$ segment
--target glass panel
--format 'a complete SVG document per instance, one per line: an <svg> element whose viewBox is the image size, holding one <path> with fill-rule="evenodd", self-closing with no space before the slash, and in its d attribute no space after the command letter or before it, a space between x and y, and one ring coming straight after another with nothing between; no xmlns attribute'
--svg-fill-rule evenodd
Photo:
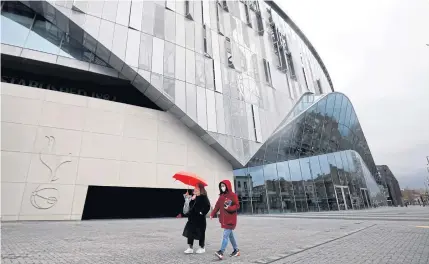
<svg viewBox="0 0 429 264"><path fill-rule="evenodd" d="M153 38L153 47L152 66L152 72L154 72L162 75L164 71L164 63L163 59L164 47L164 40L157 38Z"/></svg>
<svg viewBox="0 0 429 264"><path fill-rule="evenodd" d="M218 42L219 46L219 50L220 62L225 65L228 65L226 58L225 38L221 35L217 35L219 36L219 40Z"/></svg>
<svg viewBox="0 0 429 264"><path fill-rule="evenodd" d="M248 133L245 138L254 141L256 141L255 128L253 115L252 110L252 105L248 104L244 104L246 105L246 112L247 126L248 130L247 128Z"/></svg>
<svg viewBox="0 0 429 264"><path fill-rule="evenodd" d="M144 0L143 5L142 25L141 27L143 32L147 33L148 34L153 35L154 31L155 15L155 4L151 1L145 1Z"/></svg>
<svg viewBox="0 0 429 264"><path fill-rule="evenodd" d="M217 127L217 131L220 133L224 134L225 132L225 118L223 98L223 95L218 93L215 93L216 103L216 111Z"/></svg>
<svg viewBox="0 0 429 264"><path fill-rule="evenodd" d="M163 86L165 95L173 102L175 102L175 80L173 79L168 78L164 78L164 84Z"/></svg>
<svg viewBox="0 0 429 264"><path fill-rule="evenodd" d="M205 80L206 88L212 90L214 90L214 77L213 72L214 74L214 69L213 67L214 63L213 59L208 58L204 58L205 62ZM218 91L217 88L216 91Z"/></svg>
<svg viewBox="0 0 429 264"><path fill-rule="evenodd" d="M198 123L202 128L206 130L207 128L207 111L206 106L207 108L206 95L206 89L205 89L202 87L197 86L197 113Z"/></svg>
<svg viewBox="0 0 429 264"><path fill-rule="evenodd" d="M349 190L349 188L343 188L343 191L344 195L347 208L349 210L353 209L352 205L351 196Z"/></svg>
<svg viewBox="0 0 429 264"><path fill-rule="evenodd" d="M252 105L252 111L254 119L255 128L256 140L258 142L262 142L262 136L261 123L259 113L259 107L255 105Z"/></svg>
<svg viewBox="0 0 429 264"><path fill-rule="evenodd" d="M336 123L338 123L340 119L341 109L341 107L344 96L340 94L336 94L335 97L336 97L335 102L334 111L333 116Z"/></svg>
<svg viewBox="0 0 429 264"><path fill-rule="evenodd" d="M114 31L112 47L112 52L117 55L120 59L124 59L125 58L125 54L127 41L128 27L123 26L119 24L115 24L115 31Z"/></svg>
<svg viewBox="0 0 429 264"><path fill-rule="evenodd" d="M202 2L203 21L203 25L204 24L209 27L210 27L210 20L211 4L209 2L203 1Z"/></svg>
<svg viewBox="0 0 429 264"><path fill-rule="evenodd" d="M26 48L32 49L48 53L54 54L58 54L61 41L62 37L65 34L62 32L55 26L42 17L37 15L31 32L30 33L26 42L25 47Z"/></svg>
<svg viewBox="0 0 429 264"><path fill-rule="evenodd" d="M108 20L112 22L115 22L116 18L118 2L117 0L114 0L110 1L104 1L104 4L102 12L102 18L106 20Z"/></svg>
<svg viewBox="0 0 429 264"><path fill-rule="evenodd" d="M304 212L308 210L307 203L307 199L305 191L301 174L300 164L299 160L293 160L289 161L289 168L292 182L294 190L295 201L296 201L297 212Z"/></svg>
<svg viewBox="0 0 429 264"><path fill-rule="evenodd" d="M196 80L196 85L203 87L205 87L205 60L203 56L197 53L195 53L195 61L196 77L195 82Z"/></svg>
<svg viewBox="0 0 429 264"><path fill-rule="evenodd" d="M135 55L139 54L140 45L141 39L140 32L130 28L129 27L128 32L127 45L125 58L125 62L129 65L137 68L139 65L139 58Z"/></svg>
<svg viewBox="0 0 429 264"><path fill-rule="evenodd" d="M175 77L175 52L176 48L175 45L169 42L165 42L164 51L164 76L165 76L173 78Z"/></svg>
<svg viewBox="0 0 429 264"><path fill-rule="evenodd" d="M186 83L186 111L187 115L195 121L197 121L197 95L196 86L192 84Z"/></svg>
<svg viewBox="0 0 429 264"><path fill-rule="evenodd" d="M116 18L116 23L128 27L129 23L130 12L131 6L131 1L118 1L118 4Z"/></svg>
<svg viewBox="0 0 429 264"><path fill-rule="evenodd" d="M163 89L163 76L160 74L152 73L151 76L151 85L157 89L157 90L162 91Z"/></svg>
<svg viewBox="0 0 429 264"><path fill-rule="evenodd" d="M224 105L225 123L225 133L229 135L233 134L232 133L232 131L231 116L232 116L231 111L231 100L229 97L225 96L223 98Z"/></svg>
<svg viewBox="0 0 429 264"><path fill-rule="evenodd" d="M208 125L207 128L208 130L213 132L217 132L217 125L216 108L215 95L214 91L208 90L206 90L207 104L207 121Z"/></svg>
<svg viewBox="0 0 429 264"><path fill-rule="evenodd" d="M337 169L339 177L339 185L345 186L347 185L347 181L345 177L344 171L344 167L342 161L340 152L335 152L334 154L335 158L335 162L337 166Z"/></svg>
<svg viewBox="0 0 429 264"><path fill-rule="evenodd" d="M326 190L324 179L320 166L318 156L314 156L309 158L310 164L311 173L313 177L314 183L316 190L316 196L317 202L319 206L319 209L323 211L329 211L329 205Z"/></svg>
<svg viewBox="0 0 429 264"><path fill-rule="evenodd" d="M186 80L186 67L184 67L184 66L186 62L186 49L178 45L176 45L176 50L175 55L176 59L175 64L175 73L176 79L178 79L184 81Z"/></svg>
<svg viewBox="0 0 429 264"><path fill-rule="evenodd" d="M332 154L327 154L330 167L331 172L331 176L334 183L334 185L341 185L340 182L338 169L335 158L335 155L331 153Z"/></svg>
<svg viewBox="0 0 429 264"><path fill-rule="evenodd" d="M200 54L204 54L204 30L202 25L197 23L195 23L195 51Z"/></svg>
<svg viewBox="0 0 429 264"><path fill-rule="evenodd" d="M319 211L318 206L317 200L316 191L313 181L313 177L310 164L310 159L308 158L303 158L298 161L300 161L301 173L303 180L305 195L307 206L309 211Z"/></svg>
<svg viewBox="0 0 429 264"><path fill-rule="evenodd" d="M185 19L182 15L176 14L176 43L181 46L184 47L185 47L186 43L186 38L185 23ZM165 25L168 26L168 24Z"/></svg>
<svg viewBox="0 0 429 264"><path fill-rule="evenodd" d="M186 82L189 83L195 84L195 79L196 75L195 70L195 54L193 51L186 49Z"/></svg>
<svg viewBox="0 0 429 264"><path fill-rule="evenodd" d="M185 40L186 44L186 48L192 50L192 52L195 48L195 24L193 21L189 20L185 20L186 38Z"/></svg>
<svg viewBox="0 0 429 264"><path fill-rule="evenodd" d="M346 206L345 201L343 195L343 191L342 191L343 189L339 187L335 187L336 195L337 195L337 199L339 210L346 210Z"/></svg>
<svg viewBox="0 0 429 264"><path fill-rule="evenodd" d="M152 65L152 53L153 37L149 35L143 33L141 34L140 45L139 66L139 68L144 70L151 71Z"/></svg>
<svg viewBox="0 0 429 264"><path fill-rule="evenodd" d="M276 164L277 168L278 176L280 183L280 193L282 205L282 211L286 213L291 212L296 212L296 209L294 195L293 184L291 180L289 171L289 167L287 162L279 162Z"/></svg>
<svg viewBox="0 0 429 264"><path fill-rule="evenodd" d="M159 5L155 5L155 15L154 32L154 36L159 38L164 39L164 27L165 19L164 15L165 9L164 7Z"/></svg>
<svg viewBox="0 0 429 264"><path fill-rule="evenodd" d="M175 103L182 111L186 112L186 89L185 82L177 80L175 82L175 94L174 92L175 98Z"/></svg>
<svg viewBox="0 0 429 264"><path fill-rule="evenodd" d="M263 170L262 166L256 166L254 167L250 167L248 172L252 182L252 187L251 192L253 209L253 213L256 214L261 214L268 213L265 184L264 183Z"/></svg>
<svg viewBox="0 0 429 264"><path fill-rule="evenodd" d="M271 163L273 164L268 164L263 166L264 176L267 194L268 196L269 212L272 213L281 213L282 211L282 204L280 194L280 184L277 173L277 167L275 163Z"/></svg>
<svg viewBox="0 0 429 264"><path fill-rule="evenodd" d="M322 155L320 156L319 157L319 161L321 169L322 176L324 181L328 200L329 208L331 210L338 210L335 191L334 189L334 185L332 179L331 171L331 167L328 160L328 156L326 155Z"/></svg>
<svg viewBox="0 0 429 264"><path fill-rule="evenodd" d="M252 180L249 174L248 175L248 171L247 167L242 169L234 170L235 188L240 204L240 208L238 212L239 213L249 214L253 213L252 206L252 198L250 194L251 194L252 188Z"/></svg>
<svg viewBox="0 0 429 264"><path fill-rule="evenodd" d="M130 27L139 31L141 31L141 25L143 9L144 2L138 1L132 1L130 11L129 23L129 27ZM110 2L108 1L104 1L100 3L103 4L103 2ZM92 2L96 3L99 1L94 1Z"/></svg>
<svg viewBox="0 0 429 264"><path fill-rule="evenodd" d="M18 2L6 1L3 5L1 13L1 42L5 44L16 46L23 47L26 39L29 33L35 14L33 11L22 4Z"/></svg>
<svg viewBox="0 0 429 264"><path fill-rule="evenodd" d="M67 35L64 36L61 46L61 50L59 54L61 56L72 58L79 60L88 62L92 62L93 60L93 56L94 56L89 50L82 46L79 42Z"/></svg>
<svg viewBox="0 0 429 264"><path fill-rule="evenodd" d="M169 10L166 10L165 13L165 26L164 30L165 34L165 40L175 43L176 41L176 14L173 12Z"/></svg>
<svg viewBox="0 0 429 264"><path fill-rule="evenodd" d="M342 97L344 98L343 100L341 112L340 117L339 123L343 125L344 125L346 121L346 117L349 112L350 105L349 102L346 97Z"/></svg>

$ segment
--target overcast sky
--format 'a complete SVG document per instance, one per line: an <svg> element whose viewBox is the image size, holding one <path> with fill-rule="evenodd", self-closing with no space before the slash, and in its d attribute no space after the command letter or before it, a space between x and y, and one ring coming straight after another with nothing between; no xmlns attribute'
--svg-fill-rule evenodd
<svg viewBox="0 0 429 264"><path fill-rule="evenodd" d="M315 47L325 64L333 81L335 90L345 93L353 104L376 163L388 165L399 181L402 188L423 188L424 181L429 174L426 169L426 158L429 154L429 45L429 8L429 0L322 0L276 0L279 4L301 29Z"/></svg>

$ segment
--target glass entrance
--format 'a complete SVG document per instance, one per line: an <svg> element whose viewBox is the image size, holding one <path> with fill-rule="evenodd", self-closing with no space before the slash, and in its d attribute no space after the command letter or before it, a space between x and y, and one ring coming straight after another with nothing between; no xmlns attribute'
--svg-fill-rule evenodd
<svg viewBox="0 0 429 264"><path fill-rule="evenodd" d="M363 201L363 202L366 208L369 208L370 205L369 202L368 190L365 188L361 188L360 191L361 189L361 193Z"/></svg>
<svg viewBox="0 0 429 264"><path fill-rule="evenodd" d="M348 186L341 186L335 185L335 190L337 201L338 206L339 210L348 210L353 209L350 192Z"/></svg>

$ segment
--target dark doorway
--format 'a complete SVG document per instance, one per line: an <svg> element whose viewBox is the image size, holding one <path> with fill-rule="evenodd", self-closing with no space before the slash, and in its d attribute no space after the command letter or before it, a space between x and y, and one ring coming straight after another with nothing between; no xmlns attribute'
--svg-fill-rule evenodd
<svg viewBox="0 0 429 264"><path fill-rule="evenodd" d="M182 212L184 202L183 195L187 190L181 189L147 188L117 187L96 186L89 186L83 211L82 220L99 219L155 218L168 217L175 217Z"/></svg>

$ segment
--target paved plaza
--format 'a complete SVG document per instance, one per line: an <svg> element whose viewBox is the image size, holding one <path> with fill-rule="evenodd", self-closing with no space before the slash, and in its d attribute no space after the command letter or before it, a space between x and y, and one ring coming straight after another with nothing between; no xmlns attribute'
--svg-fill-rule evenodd
<svg viewBox="0 0 429 264"><path fill-rule="evenodd" d="M262 217L240 216L236 236L243 256L235 258L226 257L224 263L298 263L302 264L368 263L429 264L429 207L405 207L403 208L383 208L365 211L301 214L261 216ZM143 219L141 220L117 220L70 222L24 222L2 223L2 263L119 263L123 264L148 263L205 263L218 262L213 253L220 247L221 231L217 219L208 222L206 255L183 255L186 248L186 239L181 235L186 219ZM318 215L324 217L319 219L309 218Z"/></svg>

